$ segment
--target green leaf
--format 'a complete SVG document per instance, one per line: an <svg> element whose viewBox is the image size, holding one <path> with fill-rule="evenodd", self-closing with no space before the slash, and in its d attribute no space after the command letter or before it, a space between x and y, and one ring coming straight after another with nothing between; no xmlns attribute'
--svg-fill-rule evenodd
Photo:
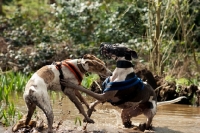
<svg viewBox="0 0 200 133"><path fill-rule="evenodd" d="M81 119L78 117L76 117L75 120L75 125L76 125L78 121L80 126L82 125Z"/></svg>

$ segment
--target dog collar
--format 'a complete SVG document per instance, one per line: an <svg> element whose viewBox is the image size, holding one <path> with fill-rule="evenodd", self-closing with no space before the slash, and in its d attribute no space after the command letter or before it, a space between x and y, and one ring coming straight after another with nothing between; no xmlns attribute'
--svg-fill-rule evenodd
<svg viewBox="0 0 200 133"><path fill-rule="evenodd" d="M80 70L82 73L86 73L87 72L83 67L81 63L81 59L78 59L77 61L77 65Z"/></svg>
<svg viewBox="0 0 200 133"><path fill-rule="evenodd" d="M127 68L134 67L134 66L131 62L127 61L123 61L125 60L121 61L117 61L117 68Z"/></svg>

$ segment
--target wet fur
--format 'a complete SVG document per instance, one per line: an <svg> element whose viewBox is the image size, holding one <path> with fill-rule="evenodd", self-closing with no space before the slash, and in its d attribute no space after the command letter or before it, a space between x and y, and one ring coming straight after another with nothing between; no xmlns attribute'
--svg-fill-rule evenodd
<svg viewBox="0 0 200 133"><path fill-rule="evenodd" d="M54 117L52 108L49 95L48 94L48 90L61 91L60 79L59 76L60 74L55 65L47 65L38 70L30 79L26 85L25 90L23 96L28 109L28 113L25 119L24 124L20 123L22 125L29 125L29 123L34 112L37 106L44 112L47 118L48 124L48 132L53 132L52 126L53 124ZM83 67L87 72L91 72L102 75L103 77L108 76L112 74L112 72L108 69L106 67L104 62L92 55L87 54L81 59L81 63ZM94 123L94 121L88 117L83 108L81 102L85 104L88 109L90 107L81 95L78 90L71 89L69 88L65 88L63 92L63 93L69 97L69 98L75 105L78 109L80 113L84 116L84 121L90 123ZM79 83L75 77L67 67L63 66L61 68L63 72L64 78L69 80L75 84ZM77 63L77 59L76 59L68 61L71 62L78 69ZM14 128L13 127L13 132L19 129ZM14 126L14 127L18 127L19 128L19 126ZM82 73L82 77L83 75L85 73Z"/></svg>
<svg viewBox="0 0 200 133"><path fill-rule="evenodd" d="M139 115L144 114L147 118L147 119L146 123L142 124L139 125L140 130L150 129L153 118L155 116L157 109L157 96L156 96L155 92L151 86L145 83L144 84L144 89L139 91L135 97L134 95L131 100L120 105L117 106L122 109L121 116L122 122L124 126L128 128L133 127L133 126L130 119ZM97 99L99 101L96 101L90 105L90 110L88 110L88 116L92 116L91 115L94 110L94 107L100 103L105 102L109 101L107 100L112 100L113 102L121 100L120 99L120 98L117 93L118 93L118 90L112 91L108 91L102 94L98 94L91 91L80 86L74 84L69 81L65 80L64 80L60 82L65 86L66 86L82 91L91 96ZM134 71L133 67L129 68L117 68L113 71L113 75L109 79L113 82L123 81L127 78L130 73L134 72ZM180 101L180 100L185 97L181 97L175 100L166 102L162 102L162 103L158 105L162 105L174 103ZM121 91L121 92L126 93L131 93L131 90L135 89L134 86L132 88ZM126 60L122 57L120 57L118 60Z"/></svg>
<svg viewBox="0 0 200 133"><path fill-rule="evenodd" d="M150 85L146 84L144 84L144 89L142 90L134 97L128 102L118 105L117 106L122 109L121 117L123 125L126 127L130 127L134 126L131 123L130 118L135 117L141 114L144 114L147 118L146 127L144 128L149 128L151 124L153 118L156 113L156 106L157 100L156 95L154 91ZM92 96L98 100L90 105L90 109L88 112L88 116L90 116L96 105L102 102L105 102L109 100L112 100L112 102L116 102L120 100L119 94L117 94L118 92L118 90L114 90L116 91L108 91L102 94L90 94L94 92L89 93L85 91L84 92ZM132 67L124 69L125 68L115 68L114 72L113 70L113 75L110 77L110 81L115 82L123 81L128 78L128 75L134 71L133 67ZM135 85L133 88L123 90L123 91L120 92L126 93L130 93L130 91L134 90ZM71 87L80 90L75 85L70 86ZM118 60L126 60L123 58L118 58ZM67 81L67 84L62 84L66 86L70 85ZM100 96L95 96L98 95Z"/></svg>
<svg viewBox="0 0 200 133"><path fill-rule="evenodd" d="M147 117L147 119L146 123L140 125L139 127L142 131L151 127L152 120L156 113L157 109L157 97L155 93L155 92L151 86L145 83L144 84L144 89L142 90L136 91L136 86L130 87L132 88L122 90L120 91L116 90L108 91L102 94L98 94L91 91L81 86L76 85L67 80L62 80L61 83L62 85L76 89L82 91L91 96L97 99L99 101L96 101L90 105L90 109L88 111L88 116L91 116L92 112L96 109L93 108L100 103L109 101L116 102L120 100L124 95L132 93L132 94L136 93L129 101L122 104L118 105L117 106L122 109L121 116L122 122L124 126L128 128L133 127L132 123L131 122L131 118L143 114ZM120 50L119 50L117 45L112 46L105 44L103 44L99 47L101 47L101 53L106 57L115 59L117 61L129 61L133 58L137 58L137 53L127 48L123 48L119 46ZM129 74L134 73L134 69L133 67L125 68L119 68L117 66L113 72L113 74L110 78L110 82L116 82L123 81L128 78ZM180 101L183 97L167 102L163 102L159 105L162 105L174 103Z"/></svg>

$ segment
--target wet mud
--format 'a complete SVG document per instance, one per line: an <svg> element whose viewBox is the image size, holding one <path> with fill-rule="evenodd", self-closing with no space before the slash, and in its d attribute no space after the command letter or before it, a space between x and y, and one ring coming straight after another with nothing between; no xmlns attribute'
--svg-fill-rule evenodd
<svg viewBox="0 0 200 133"><path fill-rule="evenodd" d="M52 103L54 114L54 129L56 133L141 133L137 129L137 126L141 123L145 122L146 118L142 115L131 119L133 123L136 127L129 129L124 128L121 122L120 113L120 109L112 106L108 103L101 105L101 104L96 107L96 110L91 117L95 122L94 124L87 124L82 122L83 117L82 116L75 107L73 103L65 96L63 100L58 94L52 101ZM158 107L156 115L153 120L153 128L151 131L147 130L144 132L169 133L196 133L200 131L200 108L192 106L186 105L176 104L167 105ZM26 108L23 100L20 96L17 101L15 98L15 105L17 106L17 110L21 111L24 114L26 114ZM36 115L40 118L37 118L37 122L44 120L44 125L46 125L46 118L43 112L37 107L37 111ZM0 132L11 133L11 127L6 128L0 125ZM29 132L38 132L38 128L33 130L21 129L16 133ZM46 132L45 127L39 130L39 132ZM91 98L87 98L88 101L95 101ZM58 100L62 99L62 101ZM34 119L36 118L31 118Z"/></svg>

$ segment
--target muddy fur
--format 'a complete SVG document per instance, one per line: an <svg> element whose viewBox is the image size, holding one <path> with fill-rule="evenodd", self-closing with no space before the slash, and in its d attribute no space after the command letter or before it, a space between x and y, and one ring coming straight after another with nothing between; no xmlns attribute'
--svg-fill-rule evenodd
<svg viewBox="0 0 200 133"><path fill-rule="evenodd" d="M56 66L56 65L51 64L53 65L48 65L43 67L33 74L26 86L25 89L23 96L28 109L28 112L25 119L21 122L14 125L13 130L13 131L17 131L20 127L27 126L28 126L31 120L31 118L37 106L43 111L47 118L48 126L48 132L51 133L53 132L53 126L52 128L54 117L53 112L50 100L50 98L48 95L48 90L61 91L60 78L59 79L60 73ZM82 66L82 70L83 69L87 72L95 73L102 76L102 77L106 77L112 75L112 72L108 69L106 67L104 62L92 55L88 54L86 54L80 59L67 60L67 62L74 66L75 68L78 72L75 72L81 74L80 76L83 77L84 73L79 69L78 62L79 61ZM75 105L79 111L84 117L84 121L90 123L94 123L94 121L87 116L81 103L85 104L87 108L90 108L88 104L82 96L79 91L69 88L64 88L63 92ZM62 73L63 71L64 78L69 80L75 84L79 85L79 82L77 78L71 70L67 67L63 65L61 67Z"/></svg>
<svg viewBox="0 0 200 133"><path fill-rule="evenodd" d="M143 114L147 117L147 121L146 123L139 126L142 130L151 128L151 123L153 118L156 113L156 104L157 102L156 95L153 89L150 85L146 84L144 84L144 89L142 90L136 91L139 86L135 86L119 91L117 90L107 91L102 94L97 94L83 88L83 87L72 84L65 80L65 81L60 82L64 85L68 87L71 87L84 92L100 101L93 102L90 106L90 110L88 110L88 116L90 116L96 105L102 102L112 101L114 103L119 101L123 99L124 96L128 96L128 95L136 93L132 98L125 102L114 106L117 106L122 109L121 116L122 121L123 125L127 128L133 127L133 126L130 119L139 115ZM117 68L113 71L113 75L109 79L113 82L118 82L123 81L126 79L132 78L132 76L129 75L134 73L134 71L133 66L125 69L123 68L119 68L115 67ZM118 58L118 61L125 60L124 58Z"/></svg>
<svg viewBox="0 0 200 133"><path fill-rule="evenodd" d="M96 101L90 105L90 109L88 111L88 116L91 116L95 106L102 102L109 102L114 106L116 106L122 109L121 116L122 122L124 126L124 127L129 128L133 127L135 125L132 125L131 120L132 117L136 117L141 114L145 115L147 119L145 123L144 123L139 126L140 130L144 131L146 129L151 129L153 117L156 115L157 107L157 97L155 92L153 88L148 84L144 82L139 84L135 84L131 86L127 85L130 86L124 90L125 86L124 86L119 89L115 89L118 87L115 87L109 90L109 87L106 87L107 86L112 86L112 84L106 83L104 88L103 87L103 91L105 89L102 94L98 94L91 91L81 86L74 84L68 80L62 80L61 82L63 86L69 87L78 90L82 91L98 100L99 101ZM134 66L131 62L132 58L137 58L137 53L134 51L121 45L112 45L104 43L102 43L100 47L100 53L105 57L109 58L113 58L116 62L116 67L114 71L113 72L112 76L108 77L108 80L105 82L113 82L113 84L118 81L118 86L121 82L124 85L123 81L132 79L136 78L135 69L134 71ZM159 103L161 105L170 104L179 101L185 97L181 97L172 101L170 101ZM148 73L148 77L153 77L153 75Z"/></svg>

